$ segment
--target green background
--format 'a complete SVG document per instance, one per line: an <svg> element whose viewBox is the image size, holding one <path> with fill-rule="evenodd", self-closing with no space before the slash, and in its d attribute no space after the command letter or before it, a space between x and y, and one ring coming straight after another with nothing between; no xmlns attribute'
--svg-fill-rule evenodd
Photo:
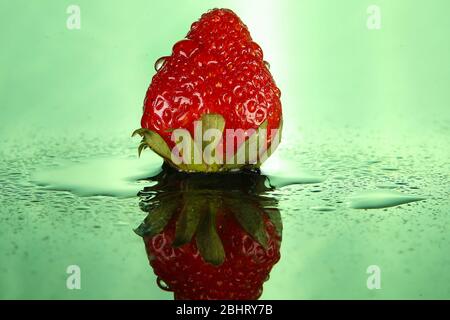
<svg viewBox="0 0 450 320"><path fill-rule="evenodd" d="M0 38L2 45L0 52L0 298L113 298L170 299L172 295L157 288L140 239L130 230L146 215L139 211L137 198L103 197L81 197L72 193L47 190L31 182L33 174L45 167L61 165L61 161L75 162L98 157L134 156L138 141L129 138L130 132L139 126L143 97L154 73L153 64L160 57L170 54L172 45L184 37L193 21L209 8L224 7L233 9L248 26L255 41L260 44L282 95L284 118L284 139L275 159L290 158L290 174L307 169L325 178L322 184L290 186L277 191L285 229L281 252L282 258L273 270L262 297L269 299L351 298L450 298L450 217L450 81L449 2L444 0L420 1L366 1L362 0L268 1L168 1L12 1L0 0ZM348 208L347 201L352 194L382 187L427 198L419 202L385 209L359 210ZM66 266L78 264L82 271L82 290L66 290ZM382 269L382 289L368 291L366 268L376 264ZM81 7L81 30L68 30L66 9L72 3ZM367 9L373 3L381 8L381 30L370 30L366 27ZM333 211L318 211L313 208L331 206ZM110 171L124 170L120 164Z"/></svg>

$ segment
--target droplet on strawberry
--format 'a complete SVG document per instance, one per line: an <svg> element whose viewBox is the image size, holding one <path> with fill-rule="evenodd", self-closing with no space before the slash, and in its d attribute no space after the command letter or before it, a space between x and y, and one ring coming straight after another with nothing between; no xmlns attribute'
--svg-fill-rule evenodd
<svg viewBox="0 0 450 320"><path fill-rule="evenodd" d="M211 175L206 180L203 174L184 174L165 166L163 171L154 179L158 182L155 186L146 188L140 193L141 199L140 208L148 213L145 221L134 231L143 237L149 262L158 278L158 285L165 290L173 291L175 299L256 299L261 295L263 284L268 278L272 267L279 261L282 227L280 214L277 209L277 201L265 193L269 190L265 184L265 177L255 172L234 173Z"/></svg>
<svg viewBox="0 0 450 320"><path fill-rule="evenodd" d="M199 21L193 23L186 39L179 41L173 46L171 55L155 63L156 72L147 91L144 103L144 111L141 121L141 129L136 132L143 137L142 143L161 155L167 163L181 171L190 171L209 172L234 170L249 166L258 167L275 149L279 142L282 120L280 93L264 60L262 49L253 41L247 28L235 13L227 9L213 9L202 15ZM190 143L196 144L198 151L203 155L209 143L214 144L216 164L212 165L203 161L195 161L182 155L187 150L180 150L179 144L181 140L175 137L176 130L185 130L190 136ZM198 137L195 133L195 123L199 121L206 125L204 115L213 115L216 119L221 118L225 125L219 129L218 135L212 134ZM257 131L258 156L245 156L242 161L238 162L235 154L252 133L264 125L264 130ZM172 152L177 145L179 153L173 158ZM160 149L170 150L171 154L159 152ZM234 140L232 136L239 136L244 139ZM260 136L264 143L258 144ZM183 160L180 164L176 156ZM233 164L228 159L236 159ZM155 136L157 141L151 141Z"/></svg>
<svg viewBox="0 0 450 320"><path fill-rule="evenodd" d="M192 40L186 39L187 40L182 40L176 43L173 47L173 55L186 58L190 58L198 49L199 51L199 47L196 42Z"/></svg>

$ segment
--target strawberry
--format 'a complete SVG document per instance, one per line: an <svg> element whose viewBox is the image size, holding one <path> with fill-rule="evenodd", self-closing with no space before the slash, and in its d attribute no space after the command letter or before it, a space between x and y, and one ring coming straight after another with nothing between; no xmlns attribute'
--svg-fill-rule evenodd
<svg viewBox="0 0 450 320"><path fill-rule="evenodd" d="M263 194L266 190L264 177L253 172L210 175L207 182L202 174L184 174L165 168L157 179L158 183L155 187L148 187L141 192L141 208L149 214L143 223L135 230L137 234L143 237L149 262L158 278L158 284L162 289L173 291L175 299L256 299L261 295L263 283L268 279L271 269L280 258L281 231L282 227L276 200Z"/></svg>
<svg viewBox="0 0 450 320"><path fill-rule="evenodd" d="M143 137L139 152L148 147L163 157L167 163L182 171L226 171L249 166L259 166L274 150L280 138L282 115L280 93L264 60L262 49L252 39L246 26L233 11L226 9L213 9L202 15L199 21L193 23L187 37L174 45L170 56L159 59L155 65L157 72L154 76L145 96L141 128L134 132ZM204 128L214 128L219 130L221 141L216 141L214 166L206 160L194 164L190 154L186 157L186 151L175 149L176 143L173 133L175 129L185 129L194 140L195 122L201 122ZM227 161L248 144L251 136L259 138L263 133L265 136L257 157L245 156L242 161ZM200 154L205 150L206 144L195 141ZM173 157L174 150L183 161L175 161Z"/></svg>

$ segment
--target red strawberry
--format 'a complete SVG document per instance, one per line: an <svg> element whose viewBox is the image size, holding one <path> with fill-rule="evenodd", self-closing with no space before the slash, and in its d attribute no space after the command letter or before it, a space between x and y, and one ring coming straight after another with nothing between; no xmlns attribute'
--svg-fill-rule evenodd
<svg viewBox="0 0 450 320"><path fill-rule="evenodd" d="M204 127L214 127L223 132L218 155L223 158L222 151L230 147L233 153L237 152L239 142L227 145L227 129L242 129L244 133L243 140L247 139L258 128L267 129L267 150L274 139L279 139L272 130L281 128L282 117L280 97L280 93L263 58L263 53L260 47L253 41L247 28L233 11L226 9L214 9L202 15L199 21L193 23L186 39L174 44L172 55L158 61L156 65L158 69L146 94L141 123L142 129L135 131L144 137L140 150L149 147L165 158L168 163L183 171L214 171L235 169L253 162L248 159L237 166L230 166L226 164L211 167L207 165L199 166L181 165L172 161L169 155L176 143L172 140L173 129L187 129L194 138L194 121L204 121ZM204 118L205 115L212 115L212 118ZM198 147L203 150L204 146Z"/></svg>
<svg viewBox="0 0 450 320"><path fill-rule="evenodd" d="M159 178L159 185L141 192L141 208L149 213L145 221L135 232L143 236L148 257L154 272L158 277L158 285L164 289L173 291L175 299L256 299L262 294L262 286L273 266L280 259L281 222L275 199L260 195L265 190L263 177L255 173L237 174L224 174L217 176L209 176L208 185L202 175L184 175L165 170ZM148 200L154 190L159 190L156 196Z"/></svg>

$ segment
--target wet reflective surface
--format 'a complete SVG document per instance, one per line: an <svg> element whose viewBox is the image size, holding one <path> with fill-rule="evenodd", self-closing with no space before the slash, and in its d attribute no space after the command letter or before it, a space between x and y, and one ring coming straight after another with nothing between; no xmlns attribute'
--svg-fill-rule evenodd
<svg viewBox="0 0 450 320"><path fill-rule="evenodd" d="M265 195L271 198L283 219L283 241L280 248L281 259L272 269L269 281L265 282L262 298L325 298L354 297L377 298L405 297L416 298L424 296L442 298L448 295L448 213L449 206L448 173L442 169L449 165L445 152L437 153L425 144L419 147L391 143L390 151L370 147L369 138L363 140L368 149L361 145L358 139L340 144L326 134L320 134L320 139L313 139L313 133L301 143L301 152L295 151L292 144L286 143L263 165ZM149 178L160 170L161 161L149 152L138 161L132 139L121 138L98 146L95 141L76 139L69 149L66 144L49 147L54 139L36 138L28 148L16 149L18 139L3 144L0 177L2 184L0 226L2 260L0 266L1 296L5 298L112 298L173 299L173 293L161 290L155 283L157 278L149 264L142 239L132 231L148 216L149 208L142 211L139 204L152 202L157 193L170 189L179 191L180 186L159 183ZM79 265L82 271L82 290L68 290L65 286L67 266ZM368 265L379 265L383 273L382 290L372 291L366 287ZM375 209L354 209L355 198L361 200L361 195L374 197L373 190L377 190L375 201L388 201L390 205ZM400 204L391 202L391 194L418 197L421 201ZM304 177L321 177L306 184L289 184L293 180L307 182ZM104 159L105 168L98 170L99 159ZM438 282L429 279L432 275L443 280ZM249 199L243 195L240 201L244 204ZM273 189L272 182L283 182ZM204 180L204 188L208 188L210 182ZM220 185L228 193L233 189ZM417 155L417 147L423 155Z"/></svg>

